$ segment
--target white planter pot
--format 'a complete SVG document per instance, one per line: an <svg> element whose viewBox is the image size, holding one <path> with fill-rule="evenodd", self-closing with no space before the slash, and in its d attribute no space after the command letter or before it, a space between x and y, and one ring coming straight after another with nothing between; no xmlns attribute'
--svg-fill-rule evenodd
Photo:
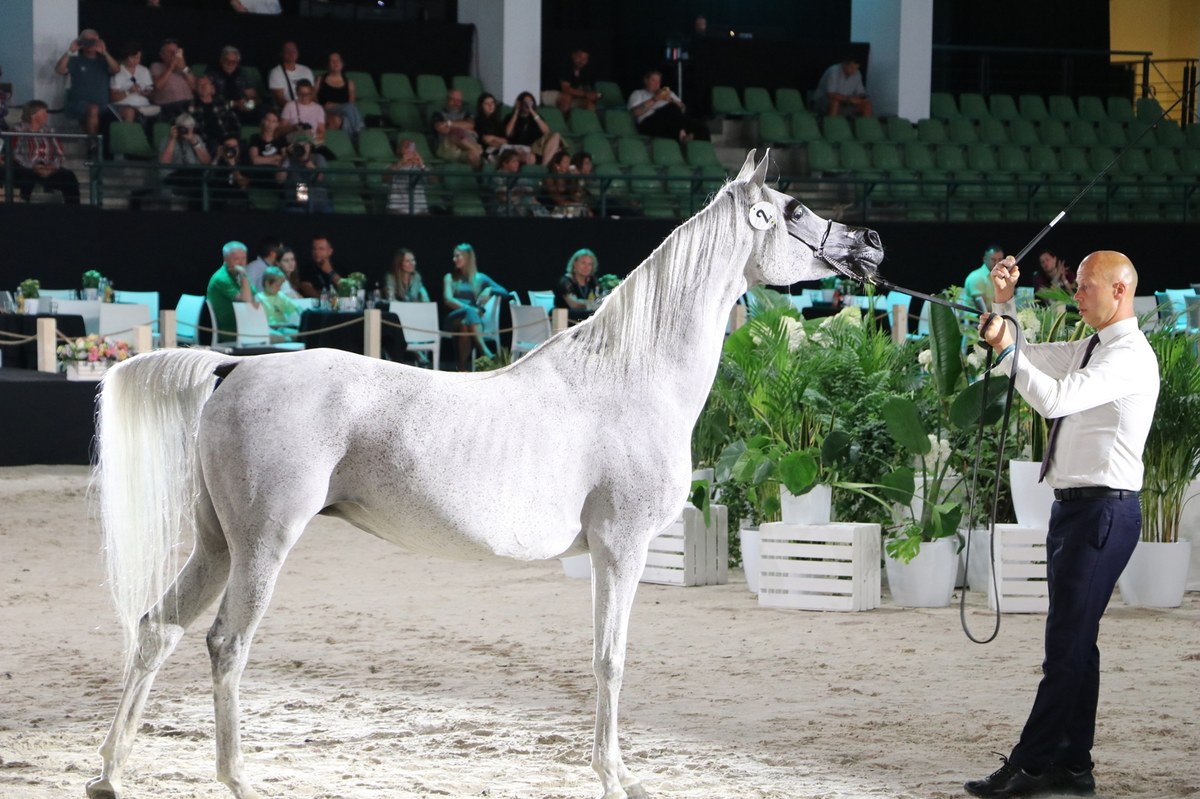
<svg viewBox="0 0 1200 799"><path fill-rule="evenodd" d="M1190 562L1191 540L1181 540L1174 543L1139 542L1118 581L1122 599L1129 605L1142 607L1169 608L1179 607L1185 590Z"/></svg>
<svg viewBox="0 0 1200 799"><path fill-rule="evenodd" d="M1015 513L1020 526L1048 530L1051 509L1054 501L1053 490L1048 483L1038 481L1038 476L1042 465L1040 461L1009 460L1011 491Z"/></svg>
<svg viewBox="0 0 1200 799"><path fill-rule="evenodd" d="M24 301L24 311L26 315L37 315L39 311L39 298L26 298Z"/></svg>
<svg viewBox="0 0 1200 799"><path fill-rule="evenodd" d="M967 561L968 549L965 545L960 554L960 564L959 575L956 581L959 585L966 585L970 590L986 592L991 582L990 546L991 532L987 527L973 529L970 533L969 562ZM968 531L964 529L959 530L965 542L968 536Z"/></svg>
<svg viewBox="0 0 1200 799"><path fill-rule="evenodd" d="M1200 478L1192 482L1185 496L1185 501L1180 521L1180 533L1181 537L1192 541L1191 555L1192 565L1187 586L1187 591L1200 591Z"/></svg>
<svg viewBox="0 0 1200 799"><path fill-rule="evenodd" d="M84 288L83 291L84 295L83 299L95 301L94 300L98 299L99 293L98 288Z"/></svg>
<svg viewBox="0 0 1200 799"><path fill-rule="evenodd" d="M759 579L761 575L761 534L758 528L742 528L739 532L742 563L746 578L748 588L751 593L757 594L759 590Z"/></svg>
<svg viewBox="0 0 1200 799"><path fill-rule="evenodd" d="M884 558L888 582L894 603L903 607L944 607L949 605L952 598L959 560L957 551L958 537L952 536L931 542L922 543L918 555L909 564L898 561L885 554Z"/></svg>
<svg viewBox="0 0 1200 799"><path fill-rule="evenodd" d="M589 552L584 554L560 558L565 576L569 578L580 579L591 579L591 560Z"/></svg>
<svg viewBox="0 0 1200 799"><path fill-rule="evenodd" d="M831 520L832 492L831 485L819 484L802 496L794 496L784 487L780 486L780 495L782 522L786 524L805 525L820 525L829 524Z"/></svg>
<svg viewBox="0 0 1200 799"><path fill-rule="evenodd" d="M943 478L941 485L942 489L942 501L956 501L963 505L965 516L966 487L960 476L955 471L948 471ZM918 520L922 518L925 494L925 482L923 473L917 472L914 476L914 494L912 504L914 518ZM952 486L954 487L947 496L947 491Z"/></svg>
<svg viewBox="0 0 1200 799"><path fill-rule="evenodd" d="M68 380L75 381L98 381L103 377L108 368L108 363L101 361L71 361L66 363L65 375Z"/></svg>

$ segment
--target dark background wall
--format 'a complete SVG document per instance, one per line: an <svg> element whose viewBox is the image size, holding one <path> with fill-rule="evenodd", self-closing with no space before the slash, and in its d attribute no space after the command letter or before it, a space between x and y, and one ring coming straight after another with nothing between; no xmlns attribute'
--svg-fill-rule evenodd
<svg viewBox="0 0 1200 799"><path fill-rule="evenodd" d="M32 205L0 205L0 226L7 238L0 265L0 284L11 287L26 277L36 277L47 288L77 288L82 272L94 267L113 279L116 287L132 290L160 289L163 306L172 308L180 293L204 293L208 279L220 263L220 248L227 241L237 238L253 248L264 235L277 235L295 249L302 267L308 264L311 238L316 231L329 236L335 249L334 262L343 274L356 270L381 279L397 247L413 248L426 283L436 289L449 267L452 248L464 240L475 247L481 269L510 290L548 290L563 273L568 256L583 246L598 252L601 273L626 274L648 256L675 226L660 220L467 219L436 217L397 220L391 217L324 216L254 213L119 212ZM994 241L1013 254L1040 230L1041 224L994 223L990 224L886 223L875 225L888 252L882 271L893 282L930 293L958 283L981 261L983 248ZM1043 241L1073 264L1095 249L1117 249L1129 255L1141 273L1140 295L1168 287L1180 287L1200 279L1192 256L1200 247L1200 226L1180 224L1107 225L1075 223L1068 217ZM1026 284L1030 283L1037 260L1032 256L1024 263Z"/></svg>

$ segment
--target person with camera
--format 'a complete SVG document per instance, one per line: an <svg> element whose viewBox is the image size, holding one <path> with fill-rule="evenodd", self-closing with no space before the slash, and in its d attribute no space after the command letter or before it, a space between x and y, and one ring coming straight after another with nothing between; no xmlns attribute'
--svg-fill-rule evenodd
<svg viewBox="0 0 1200 799"><path fill-rule="evenodd" d="M397 144L398 160L388 166L385 175L385 181L390 185L387 203L387 213L400 215L415 214L425 214L429 213L423 177L410 174L416 172L423 172L427 169L414 141L410 139L404 139Z"/></svg>
<svg viewBox="0 0 1200 799"><path fill-rule="evenodd" d="M299 130L304 130L313 138L316 146L323 145L326 126L326 114L324 109L315 99L315 89L313 84L306 80L300 80L295 87L296 99L288 102L284 107L280 115L282 131L286 134L291 134Z"/></svg>
<svg viewBox="0 0 1200 799"><path fill-rule="evenodd" d="M217 145L216 157L213 161L214 169L208 173L208 190L213 209L221 210L233 207L244 208L249 205L247 190L250 185L250 178L238 168L243 165L240 139L235 135L227 135Z"/></svg>
<svg viewBox="0 0 1200 799"><path fill-rule="evenodd" d="M161 119L165 122L173 122L175 117L186 110L193 100L196 83L196 79L187 63L183 49L175 39L165 39L161 46L159 55L160 61L151 65L150 70L154 88L151 97L152 102L161 108Z"/></svg>
<svg viewBox="0 0 1200 799"><path fill-rule="evenodd" d="M539 162L547 166L562 146L561 135L551 129L537 112L535 99L532 93L526 91L519 94L512 112L506 123L505 136L508 141L508 147L517 151L525 164L534 164Z"/></svg>
<svg viewBox="0 0 1200 799"><path fill-rule="evenodd" d="M196 97L187 110L197 121L197 127L210 150L215 151L222 141L229 136L240 138L241 123L230 105L224 100L217 97L215 85L209 76L203 75L196 79Z"/></svg>
<svg viewBox="0 0 1200 799"><path fill-rule="evenodd" d="M219 57L218 68L207 73L214 84L218 100L226 103L237 117L241 124L254 124L258 116L258 96L256 90L252 87L250 78L241 67L241 53L237 47L230 45L223 48Z"/></svg>
<svg viewBox="0 0 1200 799"><path fill-rule="evenodd" d="M212 156L201 136L197 133L195 120L186 111L176 117L159 154L159 164L176 166L174 170L163 178L164 184L172 187L177 195L187 198L192 209L198 208L201 194L201 183L205 167L212 163Z"/></svg>
<svg viewBox="0 0 1200 799"><path fill-rule="evenodd" d="M70 76L70 89L68 93L67 113L81 121L86 133L93 135L100 133L100 113L109 103L109 78L120 70L120 65L107 50L106 45L95 30L85 29L70 44L67 50L56 62L54 69L58 75Z"/></svg>
<svg viewBox="0 0 1200 799"><path fill-rule="evenodd" d="M643 88L633 92L628 101L628 109L634 115L637 128L641 134L653 137L678 139L682 143L696 138L707 139L709 134L703 124L686 116L686 105L669 87L662 85L662 73L655 68L643 74Z"/></svg>
<svg viewBox="0 0 1200 799"><path fill-rule="evenodd" d="M281 165L282 169L276 173L276 180L282 190L284 210L299 213L330 213L333 209L328 193L323 185L326 162L323 156L315 152L314 138L306 131L298 131L291 136L289 146Z"/></svg>
<svg viewBox="0 0 1200 799"><path fill-rule="evenodd" d="M142 57L141 47L136 43L125 44L123 51L123 58L118 70L111 78L109 84L109 96L114 112L122 121L133 122L158 113L158 109L152 107L149 97L153 90L153 83L148 69L141 63Z"/></svg>

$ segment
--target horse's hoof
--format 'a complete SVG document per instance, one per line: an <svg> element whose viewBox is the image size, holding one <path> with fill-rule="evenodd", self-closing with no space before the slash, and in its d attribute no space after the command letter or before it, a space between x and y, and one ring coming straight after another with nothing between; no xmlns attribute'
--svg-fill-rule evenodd
<svg viewBox="0 0 1200 799"><path fill-rule="evenodd" d="M623 787L627 795L628 799L650 799L650 797L640 782L636 782L628 785L624 785Z"/></svg>
<svg viewBox="0 0 1200 799"><path fill-rule="evenodd" d="M100 777L87 782L86 788L88 799L120 799L120 795L119 788L106 778Z"/></svg>

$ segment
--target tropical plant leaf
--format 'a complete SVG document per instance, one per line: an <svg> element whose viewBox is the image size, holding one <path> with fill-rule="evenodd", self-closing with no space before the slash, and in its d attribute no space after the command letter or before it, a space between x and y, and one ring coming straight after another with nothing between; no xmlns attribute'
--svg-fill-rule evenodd
<svg viewBox="0 0 1200 799"><path fill-rule="evenodd" d="M1001 375L992 375L988 379L976 381L957 395L950 405L949 416L951 423L960 429L969 430L976 428L979 424L992 425L1002 417L1009 378ZM987 391L987 404L983 405L985 383Z"/></svg>
<svg viewBox="0 0 1200 799"><path fill-rule="evenodd" d="M792 452L781 459L778 464L778 473L780 481L789 492L797 496L807 493L817 484L817 478L819 471L819 466L813 455L808 452Z"/></svg>
<svg viewBox="0 0 1200 799"><path fill-rule="evenodd" d="M881 492L887 499L908 506L912 504L915 488L914 470L908 466L896 469L880 478L879 482L882 487Z"/></svg>
<svg viewBox="0 0 1200 799"><path fill-rule="evenodd" d="M938 393L942 397L950 397L954 392L962 373L961 351L963 339L958 320L951 309L939 304L934 304L930 313L930 343L933 359L930 367Z"/></svg>
<svg viewBox="0 0 1200 799"><path fill-rule="evenodd" d="M881 411L889 433L899 444L915 454L926 455L931 448L927 430L921 421L917 405L910 399L898 396L889 398L884 404Z"/></svg>
<svg viewBox="0 0 1200 799"><path fill-rule="evenodd" d="M735 464L732 471L733 478L738 481L757 486L766 481L774 468L774 464L765 454L758 450L748 449L742 455Z"/></svg>
<svg viewBox="0 0 1200 799"><path fill-rule="evenodd" d="M723 450L714 465L714 478L717 483L725 483L733 480L733 470L737 462L746 451L747 447L744 441L739 440L731 443Z"/></svg>
<svg viewBox="0 0 1200 799"><path fill-rule="evenodd" d="M850 456L852 440L850 435L842 430L830 430L825 436L821 446L821 461L824 466L831 467L837 464L847 462Z"/></svg>

